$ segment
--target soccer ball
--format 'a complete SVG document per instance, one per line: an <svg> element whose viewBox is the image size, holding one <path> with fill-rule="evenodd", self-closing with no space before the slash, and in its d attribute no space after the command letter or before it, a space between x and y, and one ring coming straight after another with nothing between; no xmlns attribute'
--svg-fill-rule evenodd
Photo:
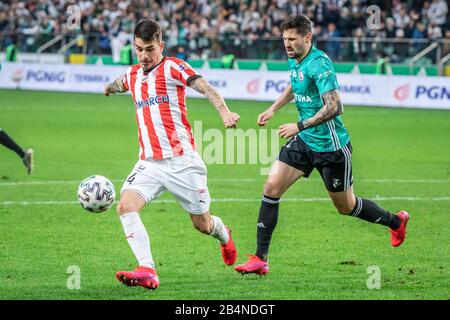
<svg viewBox="0 0 450 320"><path fill-rule="evenodd" d="M103 212L109 209L113 203L115 199L115 188L113 184L110 180L103 176L99 175L94 175L89 177L88 177L81 182L78 188L77 195L79 201L84 210L95 213Z"/></svg>

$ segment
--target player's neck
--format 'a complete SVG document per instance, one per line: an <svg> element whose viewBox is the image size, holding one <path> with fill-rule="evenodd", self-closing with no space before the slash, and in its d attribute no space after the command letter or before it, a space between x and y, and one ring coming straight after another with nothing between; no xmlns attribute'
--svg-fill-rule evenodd
<svg viewBox="0 0 450 320"><path fill-rule="evenodd" d="M156 64L148 69L144 70L146 69L142 70L145 72L143 73L148 73L153 70L161 64L165 57L162 55L161 55Z"/></svg>
<svg viewBox="0 0 450 320"><path fill-rule="evenodd" d="M310 52L312 49L312 44L310 43L306 46L305 50L306 49L304 53L304 54L297 58L296 59L297 64L301 62Z"/></svg>

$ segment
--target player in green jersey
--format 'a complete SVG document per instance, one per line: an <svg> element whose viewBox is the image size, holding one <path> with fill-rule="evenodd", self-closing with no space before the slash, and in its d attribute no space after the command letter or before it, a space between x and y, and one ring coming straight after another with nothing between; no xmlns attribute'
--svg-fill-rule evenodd
<svg viewBox="0 0 450 320"><path fill-rule="evenodd" d="M258 116L257 123L262 127L286 104L294 100L299 113L298 122L281 125L278 130L281 137L290 139L282 148L265 184L257 227L257 249L255 255L251 255L248 261L235 267L236 272L245 273L267 274L269 270L267 259L271 237L277 223L280 198L287 189L301 177L307 178L314 169L318 169L333 203L339 213L360 218L369 222L381 224L390 228L392 246L396 247L403 243L406 236L406 227L409 217L405 210L393 215L370 200L357 197L353 192L352 159L352 148L347 130L342 121L341 116L343 109L339 93L339 87L332 63L326 54L312 45L311 21L304 15L288 16L281 26L284 44L289 60L290 84L276 101L264 112Z"/></svg>

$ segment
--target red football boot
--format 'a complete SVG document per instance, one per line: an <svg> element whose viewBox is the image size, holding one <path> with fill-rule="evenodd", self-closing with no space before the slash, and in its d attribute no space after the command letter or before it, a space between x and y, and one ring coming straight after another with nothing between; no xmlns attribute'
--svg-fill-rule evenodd
<svg viewBox="0 0 450 320"><path fill-rule="evenodd" d="M128 286L140 286L144 287L148 289L156 289L159 285L159 280L155 269L139 266L134 271L126 272L120 271L116 273L116 279Z"/></svg>
<svg viewBox="0 0 450 320"><path fill-rule="evenodd" d="M399 228L395 229L390 229L391 237L391 244L393 247L397 247L401 245L404 241L406 237L406 227L409 219L409 215L406 211L402 211L397 214L401 221L401 224Z"/></svg>
<svg viewBox="0 0 450 320"><path fill-rule="evenodd" d="M262 260L258 257L255 255L249 255L249 260L241 265L237 265L234 269L238 272L242 274L254 273L260 275L264 275L268 274L269 270L269 267L267 262Z"/></svg>
<svg viewBox="0 0 450 320"><path fill-rule="evenodd" d="M233 265L236 261L237 257L237 251L234 243L232 238L230 229L226 226L225 227L229 236L229 241L225 244L220 244L221 248L222 255L224 263L229 266Z"/></svg>

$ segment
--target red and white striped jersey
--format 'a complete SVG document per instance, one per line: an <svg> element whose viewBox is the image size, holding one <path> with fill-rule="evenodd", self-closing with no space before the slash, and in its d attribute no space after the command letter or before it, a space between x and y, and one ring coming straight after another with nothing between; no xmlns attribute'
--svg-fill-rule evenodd
<svg viewBox="0 0 450 320"><path fill-rule="evenodd" d="M187 118L187 112L185 94L186 87L191 77L199 76L187 63L180 59L165 56L160 64L146 74L138 64L129 67L123 79L124 87L131 92L135 104L140 148L140 159L151 158L155 160L159 160L181 155L196 149L191 126Z"/></svg>

